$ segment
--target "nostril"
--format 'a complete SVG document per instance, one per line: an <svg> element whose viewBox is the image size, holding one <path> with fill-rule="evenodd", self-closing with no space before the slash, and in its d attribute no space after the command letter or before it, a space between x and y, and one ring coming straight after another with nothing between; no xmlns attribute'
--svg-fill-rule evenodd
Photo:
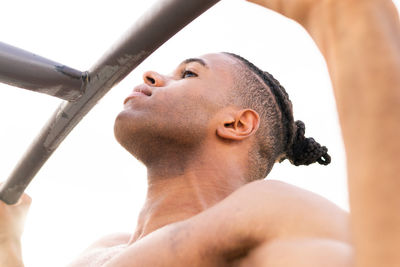
<svg viewBox="0 0 400 267"><path fill-rule="evenodd" d="M152 78L148 76L146 78L151 84L155 84L155 79Z"/></svg>

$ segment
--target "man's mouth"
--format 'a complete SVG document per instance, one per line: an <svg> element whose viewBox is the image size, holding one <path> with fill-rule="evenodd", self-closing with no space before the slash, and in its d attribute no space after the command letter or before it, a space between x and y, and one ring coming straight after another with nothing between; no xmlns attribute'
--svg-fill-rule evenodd
<svg viewBox="0 0 400 267"><path fill-rule="evenodd" d="M127 97L124 101L124 105L125 104L130 100L136 97L150 97L152 94L152 92L150 88L149 88L145 85L139 85L141 86L137 86Z"/></svg>

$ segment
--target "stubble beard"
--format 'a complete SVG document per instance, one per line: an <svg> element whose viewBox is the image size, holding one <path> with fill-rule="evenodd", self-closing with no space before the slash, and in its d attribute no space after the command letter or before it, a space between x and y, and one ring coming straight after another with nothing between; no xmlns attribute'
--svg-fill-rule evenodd
<svg viewBox="0 0 400 267"><path fill-rule="evenodd" d="M135 121L134 125L132 121L118 121L118 117L114 128L116 140L131 154L148 168L156 169L167 172L172 172L176 175L184 171L189 163L201 150L202 145L207 137L207 130L205 126L200 127L198 123L183 122L185 121L175 122L171 121L166 124L153 122Z"/></svg>

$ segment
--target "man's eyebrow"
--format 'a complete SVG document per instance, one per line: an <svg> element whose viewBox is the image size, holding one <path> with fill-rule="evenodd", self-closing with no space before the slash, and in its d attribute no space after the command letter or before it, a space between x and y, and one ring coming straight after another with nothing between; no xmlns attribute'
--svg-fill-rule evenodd
<svg viewBox="0 0 400 267"><path fill-rule="evenodd" d="M194 62L196 62L207 68L208 68L208 66L204 60L200 58L187 58L189 59L185 59L180 65L184 64L188 64Z"/></svg>

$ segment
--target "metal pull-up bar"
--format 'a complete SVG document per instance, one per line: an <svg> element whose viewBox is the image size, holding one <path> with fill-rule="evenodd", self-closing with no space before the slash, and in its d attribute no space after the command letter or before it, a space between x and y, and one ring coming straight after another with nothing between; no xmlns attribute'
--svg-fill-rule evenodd
<svg viewBox="0 0 400 267"><path fill-rule="evenodd" d="M125 77L147 57L176 33L205 11L218 2L219 0L161 0L142 16L114 46L88 71L85 79L84 94L74 102L63 102L58 108L17 165L9 177L0 189L0 199L9 204L15 204L30 182L46 161L70 132L98 101L114 86Z"/></svg>
<svg viewBox="0 0 400 267"><path fill-rule="evenodd" d="M10 85L27 89L37 92L44 93L70 101L74 101L83 95L87 74L58 63L4 43L0 42L0 81Z"/></svg>

